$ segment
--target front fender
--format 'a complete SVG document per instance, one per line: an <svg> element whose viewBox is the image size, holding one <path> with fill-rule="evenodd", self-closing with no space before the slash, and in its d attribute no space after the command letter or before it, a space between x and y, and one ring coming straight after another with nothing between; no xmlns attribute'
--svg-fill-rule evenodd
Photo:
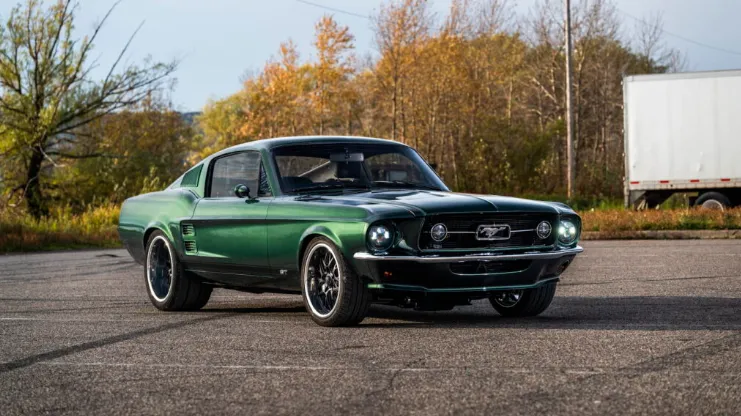
<svg viewBox="0 0 741 416"><path fill-rule="evenodd" d="M304 251L313 237L318 236L322 236L330 240L340 251L348 262L354 266L354 259L353 257L356 252L365 250L365 235L368 225L366 222L345 222L341 223L333 223L315 224L307 228L302 234L298 244L296 262L297 268L299 270Z"/></svg>
<svg viewBox="0 0 741 416"><path fill-rule="evenodd" d="M342 249L341 241L337 235L328 227L324 225L314 225L306 229L299 240L300 247L305 247L306 244L308 244L308 238L313 237L317 235L325 237L329 239L338 247ZM299 249L299 256L301 253Z"/></svg>

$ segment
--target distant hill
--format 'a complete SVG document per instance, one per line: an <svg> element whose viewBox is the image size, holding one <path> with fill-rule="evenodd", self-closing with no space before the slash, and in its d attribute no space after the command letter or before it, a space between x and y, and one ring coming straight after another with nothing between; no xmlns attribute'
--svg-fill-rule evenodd
<svg viewBox="0 0 741 416"><path fill-rule="evenodd" d="M200 110L195 112L180 112L182 119L190 125L193 125L195 122L195 118L201 114Z"/></svg>

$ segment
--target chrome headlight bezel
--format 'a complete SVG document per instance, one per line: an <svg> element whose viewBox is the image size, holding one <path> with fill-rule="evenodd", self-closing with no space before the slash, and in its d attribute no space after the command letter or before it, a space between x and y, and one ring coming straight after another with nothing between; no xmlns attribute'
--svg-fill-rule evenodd
<svg viewBox="0 0 741 416"><path fill-rule="evenodd" d="M396 229L393 224L385 222L378 223L372 224L368 227L366 234L366 244L369 250L374 253L381 253L386 252L393 247L396 240Z"/></svg>
<svg viewBox="0 0 741 416"><path fill-rule="evenodd" d="M536 234L539 239L544 240L548 239L551 235L553 231L552 228L553 228L550 222L548 221L542 221L537 225L536 230Z"/></svg>
<svg viewBox="0 0 741 416"><path fill-rule="evenodd" d="M447 226L443 223L435 223L430 229L430 236L433 241L437 242L441 242L447 238L448 234Z"/></svg>
<svg viewBox="0 0 741 416"><path fill-rule="evenodd" d="M563 218L559 220L558 226L556 231L558 244L565 247L572 247L577 243L580 235L580 223L578 220L571 218Z"/></svg>

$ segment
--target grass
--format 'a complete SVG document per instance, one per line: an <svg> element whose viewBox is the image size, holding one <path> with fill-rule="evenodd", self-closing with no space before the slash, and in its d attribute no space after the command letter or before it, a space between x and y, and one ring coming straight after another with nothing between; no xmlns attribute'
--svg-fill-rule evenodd
<svg viewBox="0 0 741 416"><path fill-rule="evenodd" d="M684 209L635 211L619 209L593 210L579 212L582 218L584 231L616 232L621 231L674 230L712 230L741 229L741 207L724 211L720 211L691 208Z"/></svg>
<svg viewBox="0 0 741 416"><path fill-rule="evenodd" d="M0 253L42 251L68 249L120 247L117 229L119 207L108 205L89 209L85 212L76 215L71 213L69 209L56 209L47 217L37 220L19 210L8 209L0 210Z"/></svg>
<svg viewBox="0 0 741 416"><path fill-rule="evenodd" d="M0 253L42 251L68 249L121 247L116 227L119 213L118 206L108 205L90 209L81 214L72 214L69 209L57 209L44 219L36 220L20 211L8 209L0 211ZM657 230L712 230L741 229L741 207L723 212L699 209L687 209L634 211L611 207L602 209L581 210L584 231L599 231L607 234L636 231Z"/></svg>

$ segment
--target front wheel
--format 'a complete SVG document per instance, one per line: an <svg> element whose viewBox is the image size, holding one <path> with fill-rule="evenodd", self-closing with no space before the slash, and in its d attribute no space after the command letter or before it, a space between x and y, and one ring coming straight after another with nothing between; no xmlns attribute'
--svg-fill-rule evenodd
<svg viewBox="0 0 741 416"><path fill-rule="evenodd" d="M507 317L526 317L539 315L548 308L555 294L556 288L556 283L552 282L543 285L536 288L523 290L516 290L496 292L489 296L489 300L494 309L501 315Z"/></svg>
<svg viewBox="0 0 741 416"><path fill-rule="evenodd" d="M317 237L310 242L303 256L301 271L302 295L306 309L317 324L324 326L345 326L357 324L363 320L369 308L371 301L371 295L365 283L348 265L344 257L331 241L325 238Z"/></svg>

